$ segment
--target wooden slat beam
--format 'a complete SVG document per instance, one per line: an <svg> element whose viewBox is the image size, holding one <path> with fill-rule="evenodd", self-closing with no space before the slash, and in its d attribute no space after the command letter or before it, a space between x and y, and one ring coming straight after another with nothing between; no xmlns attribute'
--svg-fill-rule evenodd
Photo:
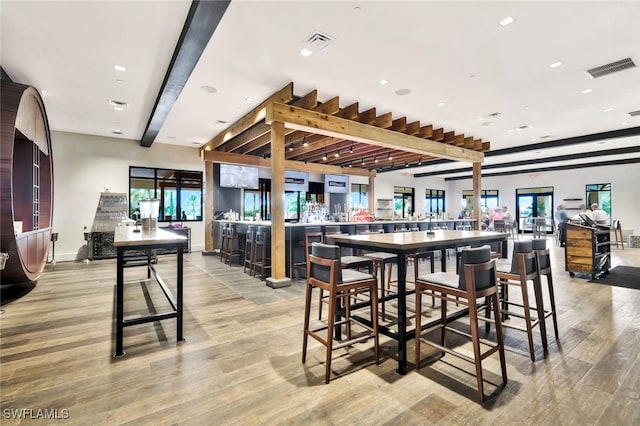
<svg viewBox="0 0 640 426"><path fill-rule="evenodd" d="M377 117L376 116L375 125L377 127L388 129L392 126L392 113L390 112Z"/></svg>
<svg viewBox="0 0 640 426"><path fill-rule="evenodd" d="M377 172L355 167L346 169L342 167L323 164L307 163L301 161L285 160L285 166L286 170L303 171L314 173L327 174L345 174L357 176L375 176ZM271 168L271 162L270 158L263 159L262 157L250 155L246 155L216 151L204 151L201 159L207 162L233 164L267 168Z"/></svg>
<svg viewBox="0 0 640 426"><path fill-rule="evenodd" d="M265 107L272 102L287 103L293 99L293 81L268 98L244 116L201 147L201 150L213 150L217 149L225 143L264 119L265 111Z"/></svg>
<svg viewBox="0 0 640 426"><path fill-rule="evenodd" d="M414 136L419 134L421 128L419 120L411 123L407 124L407 127L404 133L410 135L410 136Z"/></svg>
<svg viewBox="0 0 640 426"><path fill-rule="evenodd" d="M433 135L433 126L431 125L425 125L427 126L420 127L420 129L418 135L419 137L428 139L432 137Z"/></svg>
<svg viewBox="0 0 640 426"><path fill-rule="evenodd" d="M451 131L444 133L444 137L443 142L449 144L455 141L455 133L454 131Z"/></svg>
<svg viewBox="0 0 640 426"><path fill-rule="evenodd" d="M284 122L287 127L335 137L344 137L352 141L366 143L388 148L451 159L456 161L473 162L482 162L485 154L478 152L435 142L431 140L418 138L401 133L315 112L279 103L273 102L267 106L265 120L269 124L276 121Z"/></svg>
<svg viewBox="0 0 640 426"><path fill-rule="evenodd" d="M359 103L357 102L355 103L350 105L344 108L340 109L340 111L334 116L338 117L353 120L357 119L359 112Z"/></svg>
<svg viewBox="0 0 640 426"><path fill-rule="evenodd" d="M438 141L442 141L444 138L444 129L440 128L438 129L434 129L433 131L433 135L431 139L431 140Z"/></svg>
<svg viewBox="0 0 640 426"><path fill-rule="evenodd" d="M390 129L395 131L404 132L406 129L407 125L407 121L406 117L403 117L393 120L392 125Z"/></svg>
<svg viewBox="0 0 640 426"><path fill-rule="evenodd" d="M339 98L337 96L324 103L318 105L314 110L315 111L323 114L332 115L336 114L340 111L339 104Z"/></svg>
<svg viewBox="0 0 640 426"><path fill-rule="evenodd" d="M376 108L372 108L363 112L359 113L358 118L358 122L366 124L374 124L376 119Z"/></svg>
<svg viewBox="0 0 640 426"><path fill-rule="evenodd" d="M472 137L466 137L464 141L464 147L468 149L474 149L475 147L474 142L474 138Z"/></svg>
<svg viewBox="0 0 640 426"><path fill-rule="evenodd" d="M465 139L464 134L459 134L461 135L456 135L454 142L455 145L463 147Z"/></svg>
<svg viewBox="0 0 640 426"><path fill-rule="evenodd" d="M229 152L233 152L246 145L256 139L262 137L268 141L270 140L270 126L262 121L237 136L222 146L222 150ZM291 105L309 109L314 108L317 104L317 90L313 90L304 96L292 102Z"/></svg>

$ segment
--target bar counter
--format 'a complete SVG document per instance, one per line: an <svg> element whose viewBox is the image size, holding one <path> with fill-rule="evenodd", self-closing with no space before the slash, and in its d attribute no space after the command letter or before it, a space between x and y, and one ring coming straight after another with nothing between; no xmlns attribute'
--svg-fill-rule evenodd
<svg viewBox="0 0 640 426"><path fill-rule="evenodd" d="M460 230L463 225L474 225L476 219L443 219L433 220L424 219L420 220L384 220L365 222L322 222L300 223L289 222L285 223L286 252L286 268L289 278L294 278L294 265L305 253L298 253L302 248L299 242L304 242L304 235L307 228L319 226L324 233L327 226L340 226L340 232L344 234L356 235L356 225L382 225L385 233L394 232L396 225L406 225L407 229L417 228L421 231L425 231L446 226L448 230ZM214 249L219 249L221 244L221 226L228 224L235 224L237 233L241 235L239 243L244 244L244 239L248 226L271 226L271 221L247 221L213 220L213 235Z"/></svg>

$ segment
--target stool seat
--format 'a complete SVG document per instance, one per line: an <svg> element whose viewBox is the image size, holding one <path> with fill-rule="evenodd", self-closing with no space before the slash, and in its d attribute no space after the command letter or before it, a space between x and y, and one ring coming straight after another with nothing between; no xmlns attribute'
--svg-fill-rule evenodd
<svg viewBox="0 0 640 426"><path fill-rule="evenodd" d="M311 336L326 347L325 374L325 383L329 383L331 370L332 352L336 349L347 346L373 338L375 362L379 364L379 355L377 281L373 275L365 273L352 269L343 269L340 264L340 247L314 242L311 247L311 252L308 256L307 269L307 280L305 300L305 311L303 335L302 363L306 363L306 357L308 337ZM371 318L370 324L359 322L369 333L352 338L351 334L350 323L357 320L350 317L350 298L355 294L368 293ZM327 318L327 325L314 329L310 329L310 312L313 288L318 288L328 293L329 307L329 314ZM338 338L335 327L343 322L347 324L348 334L347 339L337 343L333 342ZM344 305L345 320L336 322L339 312L339 301ZM326 336L318 333L326 329Z"/></svg>
<svg viewBox="0 0 640 426"><path fill-rule="evenodd" d="M475 364L478 394L481 402L485 401L482 361L494 353L499 352L503 388L507 382L506 362L499 307L495 260L490 259L490 246L464 249L461 260L464 272L459 275L443 272L419 276L415 271L416 298L415 359L416 369L420 369L421 360L420 347L424 343L440 351L442 356L450 354ZM430 295L441 300L441 322L426 330L424 336L422 328L422 295ZM486 304L485 309L492 307L496 320L496 343L479 337L478 320L488 320L478 315L478 300L483 300ZM468 306L469 334L447 324L447 301L453 301ZM446 331L469 338L473 346L473 358L447 345ZM427 338L434 329L440 329L440 341L436 342ZM481 344L488 347L483 353L480 348Z"/></svg>

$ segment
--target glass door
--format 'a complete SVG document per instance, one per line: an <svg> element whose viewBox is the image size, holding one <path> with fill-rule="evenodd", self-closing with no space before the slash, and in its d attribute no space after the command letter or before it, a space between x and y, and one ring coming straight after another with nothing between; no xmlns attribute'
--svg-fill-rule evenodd
<svg viewBox="0 0 640 426"><path fill-rule="evenodd" d="M547 187L542 188L537 188L517 189L516 207L519 229L523 232L533 232L533 222L535 218L544 218L546 226L546 233L552 233L554 225L553 212L553 188Z"/></svg>

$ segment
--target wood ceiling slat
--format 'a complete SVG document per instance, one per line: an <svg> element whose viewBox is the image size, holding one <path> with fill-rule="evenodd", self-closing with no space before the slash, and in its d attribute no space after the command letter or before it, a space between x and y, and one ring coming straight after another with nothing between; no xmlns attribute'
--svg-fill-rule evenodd
<svg viewBox="0 0 640 426"><path fill-rule="evenodd" d="M474 150L478 151L482 150L482 139L476 139L478 140L474 140Z"/></svg>
<svg viewBox="0 0 640 426"><path fill-rule="evenodd" d="M236 164L267 168L271 168L271 159L264 159L260 156L246 155L216 151L205 151L203 154L203 160L218 163ZM305 163L300 161L285 160L285 168L288 170L303 171L326 174L346 174L346 170L339 166L320 164ZM360 176L375 176L377 172L354 167L349 169L348 174Z"/></svg>
<svg viewBox="0 0 640 426"><path fill-rule="evenodd" d="M375 107L370 109L363 112L359 113L358 118L358 122L365 124L369 124L370 125L375 123L376 117L376 109Z"/></svg>
<svg viewBox="0 0 640 426"><path fill-rule="evenodd" d="M315 108L313 110L319 113L330 115L334 115L340 111L339 104L339 98L337 96L324 103L320 104Z"/></svg>
<svg viewBox="0 0 640 426"><path fill-rule="evenodd" d="M270 139L270 126L261 121L222 146L221 150L228 152L233 152L246 145L258 138L262 137L262 141L266 138ZM317 104L317 90L313 90L304 96L289 103L289 104L303 108L314 108Z"/></svg>
<svg viewBox="0 0 640 426"><path fill-rule="evenodd" d="M443 142L449 144L455 141L455 133L454 131L450 131L445 133L444 134Z"/></svg>
<svg viewBox="0 0 640 426"><path fill-rule="evenodd" d="M402 117L397 119L393 120L391 128L391 130L402 132L406 131L407 125L407 119L406 117Z"/></svg>
<svg viewBox="0 0 640 426"><path fill-rule="evenodd" d="M272 102L287 103L293 99L293 82L291 82L264 101L240 119L213 138L203 146L199 150L216 150L226 142L230 140L264 119L266 106Z"/></svg>
<svg viewBox="0 0 640 426"><path fill-rule="evenodd" d="M419 134L421 128L419 120L411 123L407 124L407 127L404 133L411 136L414 136Z"/></svg>
<svg viewBox="0 0 640 426"><path fill-rule="evenodd" d="M464 147L468 149L474 149L474 141L473 137L468 137L464 139Z"/></svg>
<svg viewBox="0 0 640 426"><path fill-rule="evenodd" d="M433 126L431 125L421 126L418 133L418 137L425 138L431 138L433 135Z"/></svg>
<svg viewBox="0 0 640 426"><path fill-rule="evenodd" d="M431 139L435 141L442 141L444 138L444 129L440 128L438 129L434 129L433 131L433 135Z"/></svg>
<svg viewBox="0 0 640 426"><path fill-rule="evenodd" d="M355 103L350 105L342 109L334 116L351 120L355 120L358 116L359 112L359 103L357 102Z"/></svg>
<svg viewBox="0 0 640 426"><path fill-rule="evenodd" d="M464 141L465 139L464 134L459 134L461 135L456 135L454 143L457 146L464 146Z"/></svg>
<svg viewBox="0 0 640 426"><path fill-rule="evenodd" d="M390 112L377 117L376 116L375 125L377 127L388 129L392 126L392 113Z"/></svg>
<svg viewBox="0 0 640 426"><path fill-rule="evenodd" d="M301 130L337 137L346 137L351 141L371 144L383 147L421 154L438 156L459 161L474 162L483 162L484 154L474 151L435 142L431 140L415 138L402 133L374 127L368 125L291 106L280 103L273 102L267 106L265 121L269 124L275 121L280 121L286 124L286 127Z"/></svg>
<svg viewBox="0 0 640 426"><path fill-rule="evenodd" d="M490 142L486 141L488 142L482 142L482 152L486 152L490 150Z"/></svg>

